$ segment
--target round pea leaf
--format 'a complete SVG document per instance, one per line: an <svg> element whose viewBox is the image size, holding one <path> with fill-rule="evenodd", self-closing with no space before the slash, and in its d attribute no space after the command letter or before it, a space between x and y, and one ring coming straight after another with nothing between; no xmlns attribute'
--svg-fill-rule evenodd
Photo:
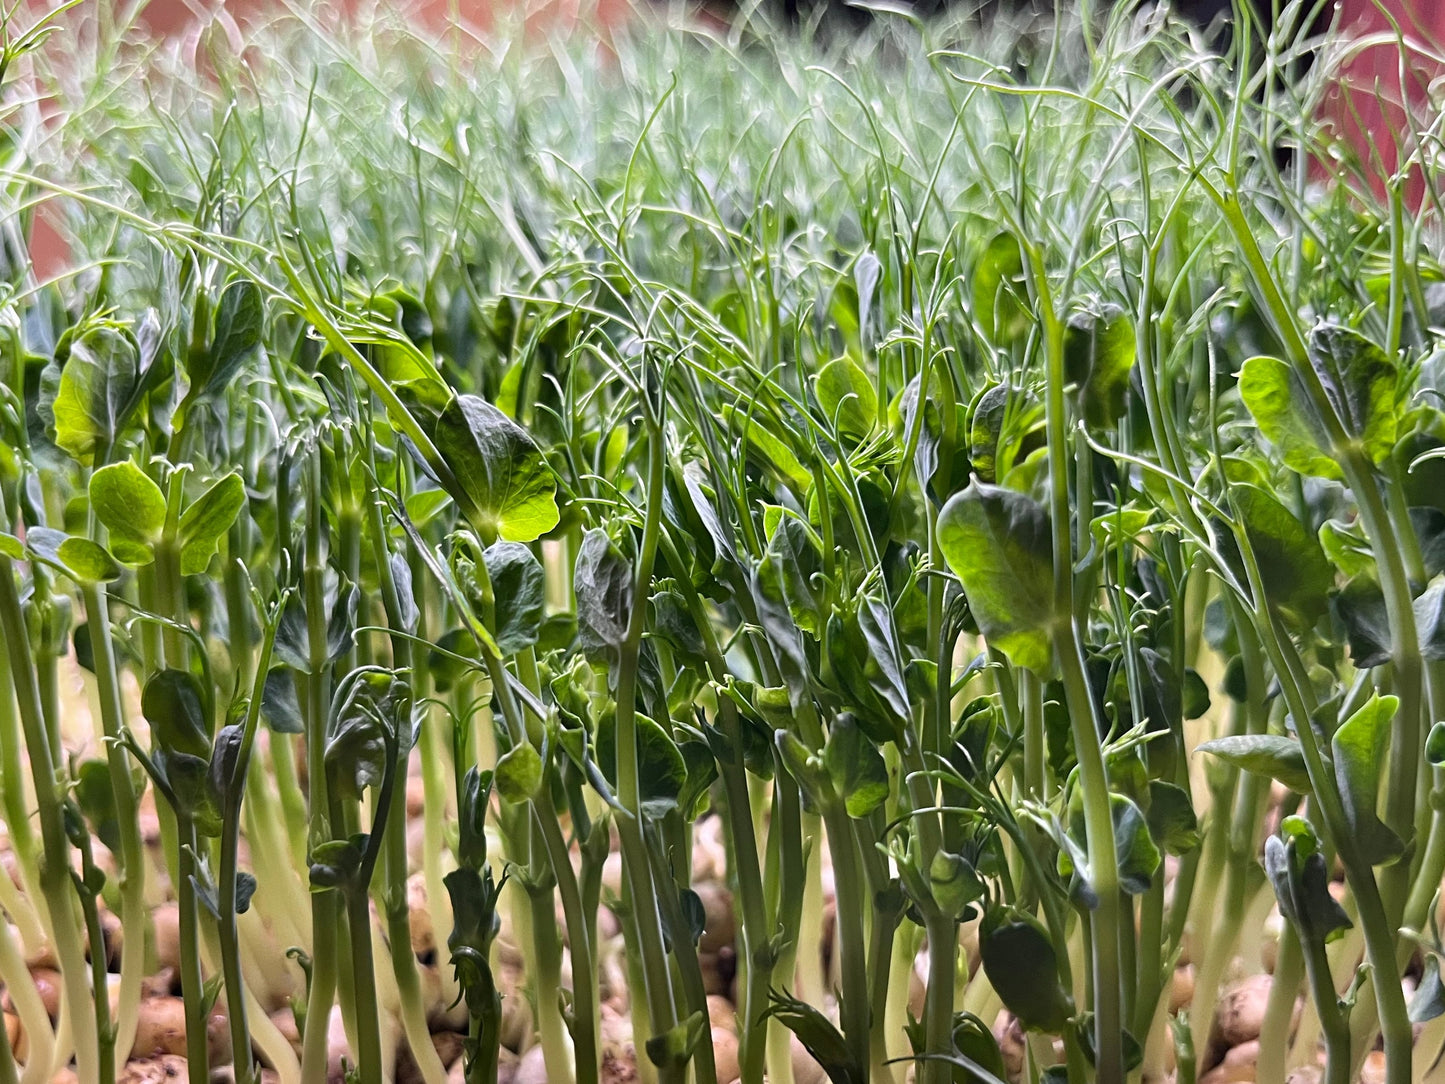
<svg viewBox="0 0 1445 1084"><path fill-rule="evenodd" d="M474 525L489 542L497 538L517 542L531 542L555 528L561 517L555 499L555 479L535 441L524 428L490 403L472 394L454 397L440 413L433 440L450 467Z"/></svg>

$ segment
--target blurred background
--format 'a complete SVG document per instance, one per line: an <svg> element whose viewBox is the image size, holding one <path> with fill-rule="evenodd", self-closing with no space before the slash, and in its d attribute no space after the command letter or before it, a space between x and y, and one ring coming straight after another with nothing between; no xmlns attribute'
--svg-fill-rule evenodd
<svg viewBox="0 0 1445 1084"><path fill-rule="evenodd" d="M1345 62L1322 111L1321 122L1332 125L1374 168L1376 188L1395 170L1398 159L1394 132L1408 129L1406 111L1415 112L1414 130L1432 130L1440 111L1431 104L1431 91L1445 74L1445 0L1318 0L1312 29L1322 30L1334 22L1361 42ZM84 0L81 11L93 5L141 7L139 22L154 34L193 52L204 28L225 33L239 43L249 16L277 7L311 11L332 18L365 17L369 0L134 0ZM440 30L458 21L484 32L502 15L525 5L528 25L569 28L570 33L592 32L633 18L650 3L662 4L665 0L409 0L418 23ZM870 0L741 0L764 8L777 22L825 26L832 33L849 33L873 17L864 7ZM1236 0L1158 0L1160 5L1193 22L1216 48L1227 44ZM888 0L926 13L963 8L985 21L1000 9L1034 11L1045 17L1054 10L1055 0ZM42 276L65 262L64 248L42 214L37 217L30 248ZM698 11L724 19L741 7L740 0L699 0ZM1237 0L1253 7L1267 26L1283 0ZM1418 206L1424 186L1406 179L1407 206ZM1107 8L1112 0L1088 0L1097 13ZM55 0L30 0L31 8L42 8ZM588 20L578 20L579 4L589 12ZM1144 7L1152 0L1126 0ZM1083 0L1058 0L1067 5Z"/></svg>

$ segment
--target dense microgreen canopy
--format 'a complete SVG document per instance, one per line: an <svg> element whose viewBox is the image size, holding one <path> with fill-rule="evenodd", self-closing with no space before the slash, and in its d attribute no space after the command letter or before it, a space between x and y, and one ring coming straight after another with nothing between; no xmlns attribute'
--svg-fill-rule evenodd
<svg viewBox="0 0 1445 1084"><path fill-rule="evenodd" d="M1387 177L1316 121L1345 39L1308 30L1310 3L1290 0L1267 28L1242 13L1227 44L1197 34L1165 8L926 18L880 8L864 31L775 26L751 7L727 28L640 11L596 42L423 29L385 4L355 27L295 8L242 25L217 17L183 51L156 46L123 14L57 16L60 36L0 33L4 184L0 273L0 813L15 860L0 879L0 980L8 995L0 1083L39 1081L72 1056L80 1079L113 1079L139 1039L151 905L170 892L188 1078L201 1084L221 1058L237 1083L319 1081L341 1063L364 1084L390 1079L395 1048L426 1084L448 1080L432 1025L463 1029L459 1073L480 1084L531 1045L548 1080L594 1084L622 1064L648 1082L873 1084L1207 1078L1224 983L1256 971L1266 914L1279 913L1255 1074L1273 1084L1325 1053L1324 1078L1346 1084L1379 1040L1388 1084L1416 1080L1442 1043L1437 893L1445 872L1445 500L1439 175L1425 125L1396 139L1412 169ZM67 240L70 268L42 281L20 244L44 202ZM26 959L59 962L64 1010L53 1026ZM101 915L113 908L126 932L112 981ZM140 828L155 803L156 854Z"/></svg>

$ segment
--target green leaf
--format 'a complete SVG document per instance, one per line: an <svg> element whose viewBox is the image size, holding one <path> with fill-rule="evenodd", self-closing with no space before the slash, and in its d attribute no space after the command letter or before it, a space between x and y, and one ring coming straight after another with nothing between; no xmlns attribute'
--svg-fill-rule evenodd
<svg viewBox="0 0 1445 1084"><path fill-rule="evenodd" d="M163 751L181 753L208 761L212 750L212 730L209 704L200 680L190 672L172 668L158 671L147 681L142 693L141 712L151 725L153 745Z"/></svg>
<svg viewBox="0 0 1445 1084"><path fill-rule="evenodd" d="M722 417L728 422L732 430L745 441L749 459L762 469L778 476L797 492L806 491L812 483L812 475L784 439L780 437L751 410L729 403L723 403L721 409Z"/></svg>
<svg viewBox="0 0 1445 1084"><path fill-rule="evenodd" d="M0 554L12 560L24 560L25 552L24 546L18 538L7 533L0 533Z"/></svg>
<svg viewBox="0 0 1445 1084"><path fill-rule="evenodd" d="M120 830L116 812L115 792L111 785L108 762L102 760L92 759L81 762L76 771L74 794L76 802L89 825L103 844L113 852L118 853L120 848Z"/></svg>
<svg viewBox="0 0 1445 1084"><path fill-rule="evenodd" d="M139 355L134 339L118 327L107 323L97 323L70 343L69 353L60 372L57 390L52 406L55 443L83 465L89 465L97 448L107 449L113 446L119 436L139 382Z"/></svg>
<svg viewBox="0 0 1445 1084"><path fill-rule="evenodd" d="M1079 1014L1075 1021L1075 1033L1086 1059L1090 1065L1097 1066L1097 1052L1095 1048L1096 1030L1093 1011L1086 1011ZM1141 1045L1128 1029L1121 1029L1121 1043L1123 1059L1123 1067L1126 1074L1130 1074L1142 1064L1144 1051ZM1062 1078L1063 1084L1067 1084L1068 1076L1066 1071Z"/></svg>
<svg viewBox="0 0 1445 1084"><path fill-rule="evenodd" d="M1328 438L1317 415L1305 406L1307 395L1303 380L1286 362L1274 357L1257 356L1247 359L1240 372L1238 383L1241 396L1263 435L1278 449L1286 465L1299 473L1338 480L1342 476L1336 460L1326 452Z"/></svg>
<svg viewBox="0 0 1445 1084"><path fill-rule="evenodd" d="M1380 820L1376 812L1381 775L1384 769L1392 721L1398 708L1398 697L1375 695L1336 729L1331 743L1336 779L1343 801L1346 820L1363 857L1373 865L1391 861L1403 854L1404 842Z"/></svg>
<svg viewBox="0 0 1445 1084"><path fill-rule="evenodd" d="M1124 413L1131 371L1135 361L1136 346L1133 322L1118 309L1101 315L1090 313L1077 314L1070 319L1065 338L1065 366L1067 380L1076 386L1082 413L1088 425L1097 428L1112 427Z"/></svg>
<svg viewBox="0 0 1445 1084"><path fill-rule="evenodd" d="M515 804L528 801L536 796L540 791L543 779L543 763L539 753L530 743L523 741L514 746L499 758L494 771L495 789L504 801Z"/></svg>
<svg viewBox="0 0 1445 1084"><path fill-rule="evenodd" d="M876 390L863 369L850 358L844 356L835 359L824 366L816 377L815 392L819 405L830 424L835 424L838 435L856 442L866 438L877 422L877 401Z"/></svg>
<svg viewBox="0 0 1445 1084"><path fill-rule="evenodd" d="M122 568L105 548L88 539L71 536L51 528L33 527L26 534L26 544L34 555L50 564L59 567L79 583L100 583L115 580L123 573Z"/></svg>
<svg viewBox="0 0 1445 1084"><path fill-rule="evenodd" d="M961 920L967 918L970 906L986 894L987 887L980 877L975 864L963 855L940 850L933 857L928 866L928 880L933 899L943 912Z"/></svg>
<svg viewBox="0 0 1445 1084"><path fill-rule="evenodd" d="M1314 330L1309 341L1311 360L1320 375L1326 393L1347 434L1358 442L1372 463L1381 463L1394 447L1399 426L1399 369L1381 347L1354 329L1335 323L1323 323Z"/></svg>
<svg viewBox="0 0 1445 1084"><path fill-rule="evenodd" d="M839 714L831 727L823 753L823 761L837 794L842 797L849 817L865 818L884 803L890 793L887 766L878 750L858 726L852 714L845 712Z"/></svg>
<svg viewBox="0 0 1445 1084"><path fill-rule="evenodd" d="M561 517L555 499L555 479L538 446L527 431L501 411L476 395L459 395L447 404L438 420L433 440L450 467L461 493L455 495L469 511L474 526L488 543L498 539L528 543L553 530Z"/></svg>
<svg viewBox="0 0 1445 1084"><path fill-rule="evenodd" d="M974 322L994 345L1003 346L1021 337L1027 330L1032 318L1025 306L1027 291L1023 281L1023 259L1017 239L1009 233L1000 233L992 239L975 266L972 279L971 299Z"/></svg>
<svg viewBox="0 0 1445 1084"><path fill-rule="evenodd" d="M976 481L948 500L938 517L939 542L946 560L961 581L972 613L988 643L1006 653L1013 663L1047 675L1052 663L1052 628L1057 620L1052 603L1053 554L1049 518L1041 506L1024 494Z"/></svg>
<svg viewBox="0 0 1445 1084"><path fill-rule="evenodd" d="M1326 559L1317 537L1274 497L1253 484L1239 483L1231 487L1245 535L1254 553L1270 607L1303 627L1312 626L1327 609L1329 590L1333 583L1333 571ZM1221 531L1221 550L1243 582L1244 566L1232 535Z"/></svg>
<svg viewBox="0 0 1445 1084"><path fill-rule="evenodd" d="M1008 1079L1008 1074L998 1042L988 1025L976 1015L965 1011L956 1014L953 1035L954 1046L962 1059L972 1063L972 1067L963 1067L963 1073L956 1068L951 1078L956 1084L1001 1084Z"/></svg>
<svg viewBox="0 0 1445 1084"><path fill-rule="evenodd" d="M516 542L496 542L484 551L483 558L492 587L495 619L492 635L502 655L509 656L537 643L542 623L545 598L545 574L541 564L527 546Z"/></svg>
<svg viewBox="0 0 1445 1084"><path fill-rule="evenodd" d="M206 396L225 389L245 363L261 348L264 317L262 295L256 284L250 280L239 279L230 283L222 293L216 312L215 334L209 349L191 359L188 371L192 384L191 395L199 397Z"/></svg>
<svg viewBox="0 0 1445 1084"><path fill-rule="evenodd" d="M1318 529L1318 537L1327 559L1345 576L1352 577L1364 574L1373 575L1377 567L1372 549L1357 524L1327 519Z"/></svg>
<svg viewBox="0 0 1445 1084"><path fill-rule="evenodd" d="M153 559L153 547L160 539L165 525L166 499L159 486L132 462L127 460L101 468L92 475L89 484L89 498L95 514L108 530L110 549L120 561L134 568L149 564Z"/></svg>
<svg viewBox="0 0 1445 1084"><path fill-rule="evenodd" d="M1298 741L1281 735L1259 734L1225 736L1198 745L1198 751L1207 752L1242 770L1276 779L1297 793L1307 795L1312 792L1303 754Z"/></svg>
<svg viewBox="0 0 1445 1084"><path fill-rule="evenodd" d="M1336 446L1330 437L1331 420L1343 430L1345 438L1375 463L1381 462L1394 445L1399 421L1399 371L1383 349L1352 329L1336 324L1325 324L1316 329L1310 339L1309 362L1322 385L1332 419L1321 413L1307 389L1304 374L1276 357L1253 357L1246 361L1239 376L1240 394L1264 436L1278 448L1286 464L1300 473L1334 479L1343 477L1336 461L1350 449Z"/></svg>
<svg viewBox="0 0 1445 1084"><path fill-rule="evenodd" d="M182 513L177 530L181 554L181 571L183 575L196 575L204 572L218 548L220 541L230 529L246 500L244 484L239 474L231 473L217 481Z"/></svg>
<svg viewBox="0 0 1445 1084"><path fill-rule="evenodd" d="M986 976L1005 1006L1014 1014L1025 1029L1058 1034L1065 1027L1074 1010L1071 998L1060 982L1057 957L1052 942L1035 921L1022 916L1010 921L999 921L997 916L991 916L982 928L979 943L980 953Z"/></svg>
<svg viewBox="0 0 1445 1084"><path fill-rule="evenodd" d="M484 963L488 949L499 928L496 907L498 896L502 885L494 882L490 866L479 869L462 867L448 873L443 880L452 904L453 916L453 931L448 937L448 946L454 953L463 946L471 948L481 954Z"/></svg>

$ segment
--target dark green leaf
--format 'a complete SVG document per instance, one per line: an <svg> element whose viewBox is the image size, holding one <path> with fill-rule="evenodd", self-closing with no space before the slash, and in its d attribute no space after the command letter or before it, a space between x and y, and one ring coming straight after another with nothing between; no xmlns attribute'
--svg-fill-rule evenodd
<svg viewBox="0 0 1445 1084"><path fill-rule="evenodd" d="M625 640L633 604L634 580L631 564L611 542L605 531L595 528L587 532L579 549L574 576L574 592L577 604L578 644L584 652L593 657L615 652Z"/></svg>
<svg viewBox="0 0 1445 1084"><path fill-rule="evenodd" d="M1428 762L1435 767L1445 764L1445 722L1437 721L1432 726L1427 736L1425 744L1425 755Z"/></svg>
<svg viewBox="0 0 1445 1084"><path fill-rule="evenodd" d="M1291 817L1282 827L1282 835L1271 836L1266 840L1264 866L1275 892L1282 914L1304 938L1323 944L1335 939L1352 925L1348 916L1329 890L1329 879L1325 861L1312 830L1301 818Z"/></svg>
<svg viewBox="0 0 1445 1084"><path fill-rule="evenodd" d="M487 548L482 557L493 589L495 621L491 633L502 655L509 656L537 644L542 622L545 598L545 574L541 564L527 546L514 542L498 542Z"/></svg>
<svg viewBox="0 0 1445 1084"><path fill-rule="evenodd" d="M454 952L463 947L468 947L482 954L483 960L499 928L496 906L501 885L494 883L490 867L483 867L480 871L469 867L462 867L448 873L443 880L451 901L453 914L453 931L448 937L448 946Z"/></svg>
<svg viewBox="0 0 1445 1084"><path fill-rule="evenodd" d="M1274 497L1253 484L1237 483L1230 488L1237 505L1245 535L1254 553L1267 594L1266 601L1270 607L1302 626L1311 626L1325 611L1334 576L1316 535L1310 531ZM1221 548L1242 582L1246 579L1244 567L1233 537L1221 534Z"/></svg>
<svg viewBox="0 0 1445 1084"><path fill-rule="evenodd" d="M1445 583L1435 583L1414 600L1413 608L1421 653L1424 658L1430 661L1445 661Z"/></svg>
<svg viewBox="0 0 1445 1084"><path fill-rule="evenodd" d="M304 724L293 674L285 666L275 666L268 672L264 683L261 706L262 716L273 732L284 734L299 734L304 732Z"/></svg>
<svg viewBox="0 0 1445 1084"><path fill-rule="evenodd" d="M237 915L246 914L258 886L255 876L245 871L237 871L236 878L234 908Z"/></svg>
<svg viewBox="0 0 1445 1084"><path fill-rule="evenodd" d="M209 350L191 359L189 373L192 383L192 395L200 397L223 391L231 382L241 367L261 349L264 313L261 292L253 281L239 279L230 283L222 293L217 309L215 333Z"/></svg>
<svg viewBox="0 0 1445 1084"><path fill-rule="evenodd" d="M718 776L717 761L710 747L704 741L690 740L679 743L679 749L686 767L686 781L678 798L678 805L685 818L693 820L705 809L709 789Z"/></svg>
<svg viewBox="0 0 1445 1084"><path fill-rule="evenodd" d="M1159 780L1152 780L1149 785L1149 804L1147 819L1151 834L1159 847L1170 855L1182 855L1197 846L1199 842L1198 822L1189 793L1177 785Z"/></svg>
<svg viewBox="0 0 1445 1084"><path fill-rule="evenodd" d="M344 887L350 883L359 872L364 852L356 839L329 841L314 848L310 857L309 878L312 891L322 891Z"/></svg>
<svg viewBox="0 0 1445 1084"><path fill-rule="evenodd" d="M148 680L143 690L141 704L143 715L151 725L153 743L156 748L169 752L181 753L208 761L212 750L212 733L209 706L200 681L190 672L177 669L166 669L157 672Z"/></svg>
<svg viewBox="0 0 1445 1084"><path fill-rule="evenodd" d="M189 819L201 835L212 838L219 836L222 828L221 816L216 794L211 784L210 766L207 758L176 751L162 747L153 757L158 769L162 772L175 799L175 813Z"/></svg>
<svg viewBox="0 0 1445 1084"><path fill-rule="evenodd" d="M1352 660L1356 668L1370 668L1383 665L1391 659L1391 633L1385 600L1377 584L1367 577L1356 576L1331 601L1332 608L1345 628Z"/></svg>
<svg viewBox="0 0 1445 1084"><path fill-rule="evenodd" d="M640 789L643 811L650 816L659 818L676 807L687 780L687 766L682 753L672 739L657 722L638 713L634 719ZM605 779L615 787L617 780L617 731L615 715L609 711L598 724L596 735L596 759Z"/></svg>
<svg viewBox="0 0 1445 1084"><path fill-rule="evenodd" d="M1147 891L1162 862L1161 855L1152 838L1148 821L1135 802L1122 794L1110 794L1113 815L1116 853L1120 886L1127 893L1138 895Z"/></svg>
<svg viewBox="0 0 1445 1084"><path fill-rule="evenodd" d="M326 636L328 660L334 662L353 647L353 636L360 599L360 591L357 586L343 581L335 598L330 600L331 607L328 619Z"/></svg>
<svg viewBox="0 0 1445 1084"><path fill-rule="evenodd" d="M409 749L411 740L410 691L408 684L390 670L369 666L350 671L339 684L328 719L324 755L327 777L335 794L359 800L365 788L380 785L388 772L394 770L397 757Z"/></svg>
<svg viewBox="0 0 1445 1084"><path fill-rule="evenodd" d="M111 785L109 767L106 761L92 759L81 762L76 772L75 799L85 819L102 843L114 853L119 853L120 843L120 832L116 812L115 793Z"/></svg>
<svg viewBox="0 0 1445 1084"><path fill-rule="evenodd" d="M979 939L981 959L987 978L1002 1001L1026 1029L1058 1034L1073 1014L1072 1000L1060 983L1057 957L1049 936L1033 921L1023 917L1010 921L986 920Z"/></svg>
<svg viewBox="0 0 1445 1084"><path fill-rule="evenodd" d="M458 798L458 829L457 860L463 867L478 870L485 866L487 855L487 842L485 830L485 821L494 779L493 770L483 771L474 764L466 773Z"/></svg>
<svg viewBox="0 0 1445 1084"><path fill-rule="evenodd" d="M764 1016L776 1018L795 1035L812 1057L825 1072L832 1084L868 1084L866 1067L856 1064L851 1057L848 1044L835 1025L817 1009L783 992L770 990L769 995L772 1003Z"/></svg>
<svg viewBox="0 0 1445 1084"><path fill-rule="evenodd" d="M1186 668L1182 690L1182 713L1184 718L1189 720L1201 718L1208 712L1211 702L1208 686L1199 673L1191 668Z"/></svg>
<svg viewBox="0 0 1445 1084"><path fill-rule="evenodd" d="M237 722L222 726L216 737L210 760L211 786L213 791L222 801L227 797L232 781L238 778L236 774L243 744L243 726Z"/></svg>

